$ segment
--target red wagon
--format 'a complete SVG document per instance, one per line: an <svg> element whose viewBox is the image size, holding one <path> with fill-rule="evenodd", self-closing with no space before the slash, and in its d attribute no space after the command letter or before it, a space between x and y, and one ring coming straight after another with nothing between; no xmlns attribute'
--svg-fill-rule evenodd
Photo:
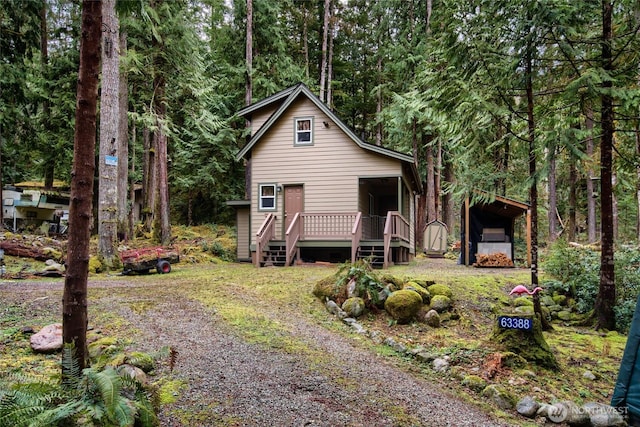
<svg viewBox="0 0 640 427"><path fill-rule="evenodd" d="M166 274L171 272L171 264L179 263L179 255L178 251L172 248L154 247L155 248L134 249L121 252L120 257L123 264L123 274L130 274L134 272L141 273L149 273L153 267L160 274Z"/></svg>

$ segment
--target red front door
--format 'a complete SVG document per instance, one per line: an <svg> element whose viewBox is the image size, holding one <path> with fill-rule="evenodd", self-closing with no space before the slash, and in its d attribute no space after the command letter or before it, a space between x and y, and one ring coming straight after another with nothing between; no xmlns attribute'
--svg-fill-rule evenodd
<svg viewBox="0 0 640 427"><path fill-rule="evenodd" d="M296 185L294 186L285 186L284 189L285 193L284 198L284 217L285 233L296 214L303 211L303 185Z"/></svg>

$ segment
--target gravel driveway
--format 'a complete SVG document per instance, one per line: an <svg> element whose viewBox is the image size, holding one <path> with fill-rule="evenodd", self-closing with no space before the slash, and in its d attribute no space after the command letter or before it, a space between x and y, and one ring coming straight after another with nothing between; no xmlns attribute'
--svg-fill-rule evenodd
<svg viewBox="0 0 640 427"><path fill-rule="evenodd" d="M141 334L134 337L135 348L152 351L169 344L179 352L172 376L185 381L188 385L179 395L176 402L165 407L161 416L161 426L458 426L496 426L505 425L473 406L460 400L439 386L394 365L341 335L288 313L274 312L269 314L297 339L310 343L324 355L320 360L312 360L303 354L291 354L246 342L236 333L211 309L175 293L148 309L132 311L131 306L131 288L123 281L105 283L90 281L90 288L113 288L113 292L102 292L94 303L112 309L135 327ZM5 283L0 285L0 296L13 301L36 301L49 310L59 310L58 292L62 293L62 282L40 283L33 285L22 282L19 286ZM118 289L125 286L129 291L123 296Z"/></svg>

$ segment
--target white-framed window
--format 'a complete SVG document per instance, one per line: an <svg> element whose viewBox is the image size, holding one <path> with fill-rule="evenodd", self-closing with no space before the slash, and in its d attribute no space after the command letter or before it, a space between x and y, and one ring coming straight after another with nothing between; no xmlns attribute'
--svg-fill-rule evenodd
<svg viewBox="0 0 640 427"><path fill-rule="evenodd" d="M294 145L313 145L313 117L301 117L299 118L295 118L295 136Z"/></svg>
<svg viewBox="0 0 640 427"><path fill-rule="evenodd" d="M270 184L260 184L258 189L259 193L259 210L272 211L276 211L276 184Z"/></svg>

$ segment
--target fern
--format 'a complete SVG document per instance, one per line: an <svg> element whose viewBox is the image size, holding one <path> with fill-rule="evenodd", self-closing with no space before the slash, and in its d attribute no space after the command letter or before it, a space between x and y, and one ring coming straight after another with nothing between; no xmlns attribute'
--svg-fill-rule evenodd
<svg viewBox="0 0 640 427"><path fill-rule="evenodd" d="M336 275L338 279L336 282L336 289L344 288L353 280L355 287L353 293L365 300L365 304L370 307L374 306L380 302L379 293L384 290L384 286L374 273L369 260L363 259L352 263L346 263L341 265Z"/></svg>
<svg viewBox="0 0 640 427"><path fill-rule="evenodd" d="M73 356L73 348L68 346L63 349L62 363L65 374L60 383L37 380L18 374L11 374L0 380L0 427L47 427L59 425L116 426L126 426L139 425L145 427L151 427L159 425L156 413L158 406L157 395L147 390L148 386L109 366L103 369L93 367L80 370ZM168 348L162 350L160 354L168 354Z"/></svg>

